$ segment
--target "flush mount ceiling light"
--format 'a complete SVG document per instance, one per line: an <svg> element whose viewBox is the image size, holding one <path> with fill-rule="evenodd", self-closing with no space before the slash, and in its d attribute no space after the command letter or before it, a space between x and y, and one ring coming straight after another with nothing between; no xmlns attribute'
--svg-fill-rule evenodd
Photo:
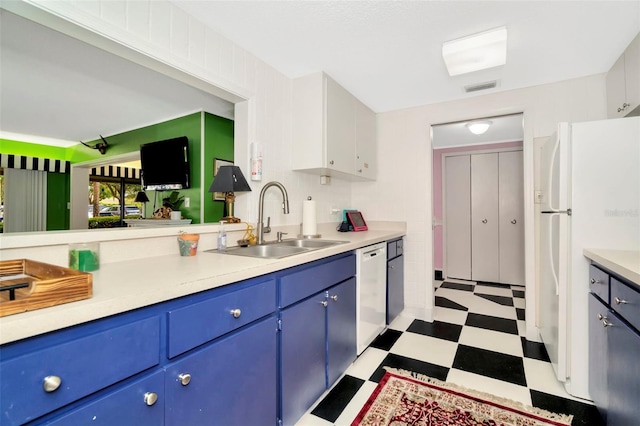
<svg viewBox="0 0 640 426"><path fill-rule="evenodd" d="M443 43L442 49L442 53L449 75L454 76L503 65L506 63L506 51L507 31L505 26Z"/></svg>
<svg viewBox="0 0 640 426"><path fill-rule="evenodd" d="M469 130L472 133L476 135L480 135L485 133L488 129L492 123L492 121L486 120L482 121L475 121L467 123L466 126Z"/></svg>

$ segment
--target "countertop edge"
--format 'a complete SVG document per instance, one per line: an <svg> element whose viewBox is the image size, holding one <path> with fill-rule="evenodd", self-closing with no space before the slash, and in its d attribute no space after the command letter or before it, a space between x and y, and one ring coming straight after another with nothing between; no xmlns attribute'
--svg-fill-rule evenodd
<svg viewBox="0 0 640 426"><path fill-rule="evenodd" d="M199 253L194 257L162 256L104 265L94 273L94 294L92 298L27 312L0 317L0 344L4 344L142 308L197 293L283 270L381 242L406 236L406 229L393 229L362 232L336 233L331 235L323 235L323 239L348 241L343 244L280 259L258 259L214 253ZM133 273L142 275L135 280L127 277ZM172 274L174 269L179 271Z"/></svg>
<svg viewBox="0 0 640 426"><path fill-rule="evenodd" d="M583 249L583 255L595 263L600 265L639 286L640 286L640 251L624 250L596 249Z"/></svg>

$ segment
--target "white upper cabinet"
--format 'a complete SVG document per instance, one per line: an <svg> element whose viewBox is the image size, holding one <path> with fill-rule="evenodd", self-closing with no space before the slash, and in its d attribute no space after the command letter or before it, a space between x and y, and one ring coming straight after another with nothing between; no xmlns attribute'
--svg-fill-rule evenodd
<svg viewBox="0 0 640 426"><path fill-rule="evenodd" d="M376 176L376 114L328 76L321 72L293 80L293 140L292 169L351 180L374 180Z"/></svg>
<svg viewBox="0 0 640 426"><path fill-rule="evenodd" d="M607 74L606 78L607 100L607 114L608 118L616 118L640 115L640 34L638 34L615 63Z"/></svg>

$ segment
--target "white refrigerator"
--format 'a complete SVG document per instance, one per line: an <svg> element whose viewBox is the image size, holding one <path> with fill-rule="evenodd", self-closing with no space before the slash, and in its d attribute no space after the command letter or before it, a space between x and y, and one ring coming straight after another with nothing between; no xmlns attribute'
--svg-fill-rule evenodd
<svg viewBox="0 0 640 426"><path fill-rule="evenodd" d="M588 325L589 262L583 255L584 248L640 250L640 117L627 118L578 123L560 123L557 132L543 145L540 155L541 206L540 210L539 293L538 324L540 335L550 357L558 380L563 382L568 393L577 397L590 399L588 388Z"/></svg>

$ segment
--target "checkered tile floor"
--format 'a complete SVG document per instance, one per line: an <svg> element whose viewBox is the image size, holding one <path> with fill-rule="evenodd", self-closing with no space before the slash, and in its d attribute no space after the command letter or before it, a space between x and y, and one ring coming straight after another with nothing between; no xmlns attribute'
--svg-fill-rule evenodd
<svg viewBox="0 0 640 426"><path fill-rule="evenodd" d="M573 425L604 425L595 407L569 395L555 378L548 356L542 344L526 340L524 322L524 287L479 282L475 283L449 281L440 284L435 292L434 323L400 317L363 352L340 379L296 425L303 426L350 425L384 374L383 365L418 372L435 378L556 412L574 415Z"/></svg>

